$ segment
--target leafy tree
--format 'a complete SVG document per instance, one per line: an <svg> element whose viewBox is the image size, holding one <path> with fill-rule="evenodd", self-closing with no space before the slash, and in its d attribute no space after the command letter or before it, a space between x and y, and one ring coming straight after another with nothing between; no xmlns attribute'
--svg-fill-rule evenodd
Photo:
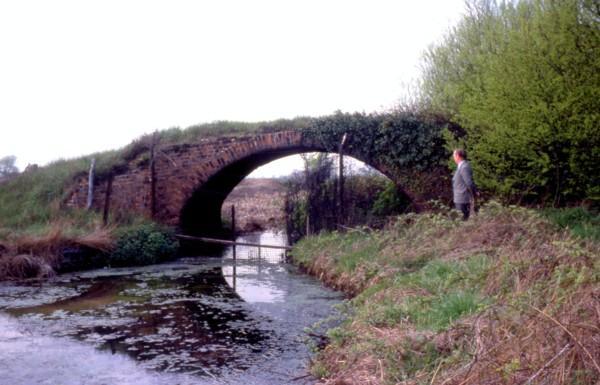
<svg viewBox="0 0 600 385"><path fill-rule="evenodd" d="M356 173L351 173L351 167L345 166L344 210L343 217L339 210L339 200L338 192L339 182L334 157L325 153L318 154L303 156L305 164L305 170L292 175L285 180L286 190L285 202L286 222L286 229L290 242L295 242L306 234L308 225L310 232L317 233L323 230L340 230L340 225L349 226L358 226L363 225L379 227L385 223L387 216L398 214L409 209L410 199L404 195L391 180L373 169L364 169Z"/></svg>
<svg viewBox="0 0 600 385"><path fill-rule="evenodd" d="M525 200L559 205L583 199L600 202L600 7L593 0L528 0L509 2L484 0L468 2L468 13L438 46L431 47L425 55L422 83L424 103L429 109L440 112L464 128L466 136L461 139L469 149L479 184L512 200Z"/></svg>
<svg viewBox="0 0 600 385"><path fill-rule="evenodd" d="M0 177L8 176L12 174L18 173L19 169L15 166L16 156L12 155L8 156L6 156L2 158L0 158Z"/></svg>
<svg viewBox="0 0 600 385"><path fill-rule="evenodd" d="M336 213L335 186L330 184L333 170L333 158L325 153L320 153L313 156L303 155L305 170L294 174L286 181L286 189L285 208L287 220L286 228L289 239L294 242L306 234L307 218L309 222L310 231L317 232L322 229L335 228Z"/></svg>

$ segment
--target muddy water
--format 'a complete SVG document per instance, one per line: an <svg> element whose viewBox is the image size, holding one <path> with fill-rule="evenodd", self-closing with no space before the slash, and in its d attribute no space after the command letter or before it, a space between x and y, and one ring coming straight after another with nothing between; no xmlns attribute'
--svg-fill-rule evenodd
<svg viewBox="0 0 600 385"><path fill-rule="evenodd" d="M230 249L221 257L187 257L172 263L135 268L106 269L63 275L44 283L0 283L0 383L13 385L28 384L92 385L109 384L308 384L314 381L306 371L312 344L308 331L317 321L337 316L332 306L341 301L341 295L324 288L314 279L301 274L284 262L279 250L238 247L235 262ZM241 237L241 241L283 244L283 236L271 232Z"/></svg>

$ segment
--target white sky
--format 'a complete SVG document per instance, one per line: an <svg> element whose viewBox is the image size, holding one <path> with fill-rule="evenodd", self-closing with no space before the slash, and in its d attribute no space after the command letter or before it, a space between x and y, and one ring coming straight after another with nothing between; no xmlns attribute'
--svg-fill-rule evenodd
<svg viewBox="0 0 600 385"><path fill-rule="evenodd" d="M429 44L438 40L459 17L463 10L463 0L374 0L232 1L72 0L0 0L0 157L14 154L21 169L29 163L44 164L52 160L121 147L144 133L175 126L183 127L216 120L256 121L331 114L336 110L370 112L392 107L404 93L406 85L418 76L419 57Z"/></svg>

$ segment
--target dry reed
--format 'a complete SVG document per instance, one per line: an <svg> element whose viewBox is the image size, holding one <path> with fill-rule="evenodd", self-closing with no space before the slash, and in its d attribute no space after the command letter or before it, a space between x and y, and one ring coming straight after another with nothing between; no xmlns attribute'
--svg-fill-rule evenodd
<svg viewBox="0 0 600 385"><path fill-rule="evenodd" d="M87 248L104 252L112 249L114 241L111 228L96 227L92 231L82 235L69 234L70 227L68 223L62 222L55 222L50 225L48 231L41 235L14 235L7 238L0 246L0 279L44 278L54 275L62 260L62 253L65 249L76 248Z"/></svg>

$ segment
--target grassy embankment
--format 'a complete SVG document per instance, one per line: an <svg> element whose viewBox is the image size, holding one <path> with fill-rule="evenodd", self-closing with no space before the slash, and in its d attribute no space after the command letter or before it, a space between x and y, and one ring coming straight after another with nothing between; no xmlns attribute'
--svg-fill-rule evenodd
<svg viewBox="0 0 600 385"><path fill-rule="evenodd" d="M110 172L124 167L128 162L146 159L152 136L147 135L137 139L122 149L93 154L74 159L56 161L44 167L22 173L0 184L0 279L51 275L61 262L63 249L72 248L86 248L115 257L112 264L126 264L128 258L123 251L132 250L136 239L145 239L153 233L164 233L165 229L157 228L146 218L126 213L111 217L110 226L103 226L101 215L93 211L66 209L64 203L76 178L87 174L92 157L96 159L96 176L100 178ZM186 129L173 128L157 132L157 140L163 145L189 142L213 136L233 136L286 128L290 129L299 128L306 124L306 119L298 118L290 121L286 120L254 123L234 122L218 122L193 126ZM170 247L169 242L160 242L159 235L154 235L153 241L160 254ZM137 264L145 262L132 255L131 263ZM148 262L156 261L150 255L153 249L147 250Z"/></svg>
<svg viewBox="0 0 600 385"><path fill-rule="evenodd" d="M327 233L305 239L294 247L293 256L298 263L327 283L354 296L343 306L348 317L340 326L328 331L329 345L318 354L311 370L327 384L595 384L600 375L600 218L580 209L546 211L542 214L533 210L490 203L471 221L461 223L451 212L401 216L382 231L359 230L346 233Z"/></svg>

